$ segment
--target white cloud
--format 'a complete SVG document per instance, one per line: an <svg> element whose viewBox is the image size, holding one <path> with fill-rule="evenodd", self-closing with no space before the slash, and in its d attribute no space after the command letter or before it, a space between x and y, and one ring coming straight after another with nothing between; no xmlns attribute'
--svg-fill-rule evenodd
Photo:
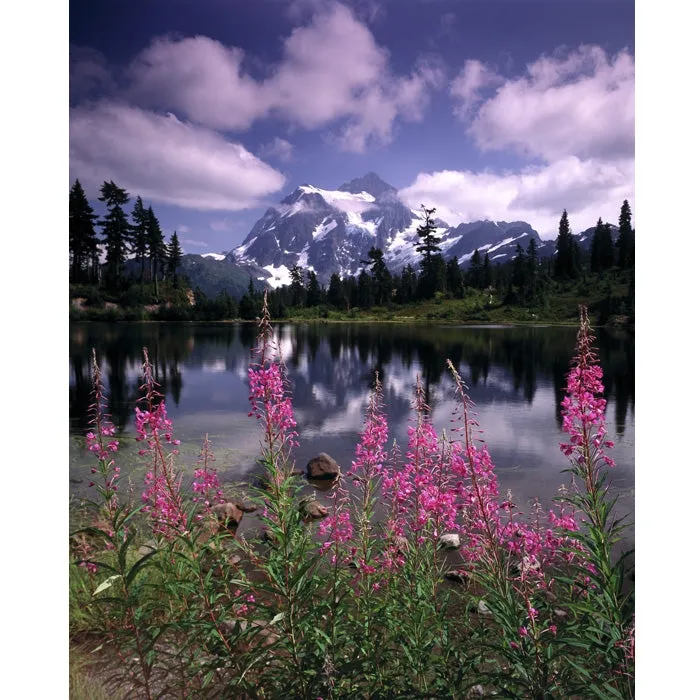
<svg viewBox="0 0 700 700"><path fill-rule="evenodd" d="M499 174L487 172L447 171L420 174L412 184L399 193L407 205L414 208L421 204L437 207L437 215L451 225L482 219L514 221L523 220L531 224L543 238L552 238L556 236L560 216L563 209L567 209L573 231L579 231L594 225L599 217L616 224L623 199L628 199L634 211L634 165L631 159L615 163L606 163L590 159L584 160L571 156L550 165L528 167L519 172Z"/></svg>
<svg viewBox="0 0 700 700"><path fill-rule="evenodd" d="M469 124L467 130L482 150L514 149L528 157L535 157L551 162L573 155L583 159L594 158L609 160L634 157L634 58L625 50L610 58L599 46L584 46L565 55L544 56L528 66L524 75L504 81L493 96L482 103L473 119L469 120L471 107L477 95L477 87L484 87L482 66L473 64L470 70L465 69L452 84L452 93L457 99L457 109Z"/></svg>
<svg viewBox="0 0 700 700"><path fill-rule="evenodd" d="M458 76L450 83L450 94L456 98L457 104L455 114L465 120L471 116L477 102L481 101L480 93L484 88L502 83L503 79L481 62L477 60L467 60Z"/></svg>
<svg viewBox="0 0 700 700"><path fill-rule="evenodd" d="M79 177L85 186L94 191L105 180L112 179L121 186L150 200L201 210L241 210L259 205L259 199L280 189L285 183L284 176L257 158L240 145L211 130L180 121L173 114L163 115L120 104L104 102L96 105L72 108L70 118L70 163L71 177Z"/></svg>
<svg viewBox="0 0 700 700"><path fill-rule="evenodd" d="M295 28L284 42L282 60L270 69L268 78L258 81L245 72L243 51L202 36L183 39L158 38L135 59L128 72L134 82L130 95L150 106L182 112L190 119L217 129L238 130L249 128L256 120L274 115L309 130L330 126L344 120L337 142L346 151L364 151L370 142L386 143L391 139L394 122L400 118L412 121L421 120L429 100L430 90L442 84L443 72L439 64L422 59L409 76L396 76L390 70L388 52L377 44L370 30L355 17L350 9L336 2L323 4L306 25Z"/></svg>
<svg viewBox="0 0 700 700"><path fill-rule="evenodd" d="M209 244L203 241L189 239L185 239L182 243L193 247L198 247L205 248L209 246Z"/></svg>
<svg viewBox="0 0 700 700"><path fill-rule="evenodd" d="M260 148L259 155L263 158L276 158L284 162L288 162L291 160L294 150L294 146L288 141L279 137L275 137L272 141L265 144Z"/></svg>

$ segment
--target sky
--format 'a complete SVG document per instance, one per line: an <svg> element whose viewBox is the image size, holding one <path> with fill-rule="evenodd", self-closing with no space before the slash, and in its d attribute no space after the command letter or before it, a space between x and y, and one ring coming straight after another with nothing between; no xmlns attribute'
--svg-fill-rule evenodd
<svg viewBox="0 0 700 700"><path fill-rule="evenodd" d="M330 190L371 170L396 187L408 207L431 206L451 225L480 219L528 221L544 238L555 238L562 210L567 209L574 232L594 226L599 217L616 224L623 199L629 199L634 214L635 95L634 0L207 0L123 0L118 3L72 0L70 7L69 187L78 177L98 213L104 210L98 199L101 182L110 179L153 207L168 238L176 230L185 253L225 252L240 244L262 213L304 182Z"/></svg>

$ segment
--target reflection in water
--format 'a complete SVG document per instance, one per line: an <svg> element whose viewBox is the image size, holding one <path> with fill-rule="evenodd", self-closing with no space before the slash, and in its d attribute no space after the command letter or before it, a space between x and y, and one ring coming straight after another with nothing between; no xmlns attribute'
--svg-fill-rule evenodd
<svg viewBox="0 0 700 700"><path fill-rule="evenodd" d="M301 440L296 456L299 465L324 450L346 467L351 459L375 371L383 382L388 422L400 446L405 446L405 429L410 418L416 375L421 375L437 430L449 429L455 391L445 365L449 357L466 381L502 482L526 499L552 497L562 479L560 472L567 465L558 450L561 420L560 407L577 329L548 327L478 328L433 325L313 324L275 326L275 333L289 373ZM126 324L122 325L74 324L70 334L70 418L72 435L84 435L87 428L87 409L90 404L90 353L94 346L107 383L109 410L122 438L133 436L133 412L139 393L142 347L147 347L179 438L197 444L208 431L215 447L231 450L230 462L216 465L234 478L247 478L255 469L259 438L248 417L247 368L258 328L251 324ZM598 329L597 336L609 408L608 423L619 444L615 449L617 486L629 489L633 485L634 335L627 332ZM73 445L73 462L83 468L90 460Z"/></svg>

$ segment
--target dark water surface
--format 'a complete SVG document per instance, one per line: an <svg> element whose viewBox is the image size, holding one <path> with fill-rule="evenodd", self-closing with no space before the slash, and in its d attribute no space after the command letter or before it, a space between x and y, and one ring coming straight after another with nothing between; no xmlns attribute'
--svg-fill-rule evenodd
<svg viewBox="0 0 700 700"><path fill-rule="evenodd" d="M374 374L378 370L383 383L391 439L405 447L416 377L421 374L437 431L450 428L455 388L445 364L449 357L467 383L486 442L495 463L503 494L509 488L523 510L534 497L547 504L569 477L561 472L568 465L558 446L563 439L559 407L576 337L576 328L544 327L445 327L433 325L311 324L274 327L289 374L301 442L295 456L299 468L322 450L332 455L344 468L351 462ZM209 434L219 471L226 481L250 481L256 473L260 432L254 419L248 417L247 368L257 329L252 325L72 324L70 331L70 486L72 495L87 495L91 457L84 450L88 406L91 402L90 353L95 347L109 395L109 410L122 442L118 456L124 478L130 475L135 494L141 493L144 464L137 454L133 418L138 392L143 347L147 347L163 391L176 438L182 440L180 464L190 475L205 433ZM606 390L608 431L616 444L611 454L618 463L613 473L613 490L620 497L619 510L630 513L634 507L634 335L628 331L596 330Z"/></svg>

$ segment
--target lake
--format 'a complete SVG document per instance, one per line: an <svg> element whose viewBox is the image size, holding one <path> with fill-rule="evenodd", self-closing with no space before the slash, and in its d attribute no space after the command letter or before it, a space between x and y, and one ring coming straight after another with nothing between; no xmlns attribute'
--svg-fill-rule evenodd
<svg viewBox="0 0 700 700"><path fill-rule="evenodd" d="M569 476L560 472L569 465L558 447L563 438L559 408L576 339L576 327L492 327L386 324L282 324L274 328L288 370L301 444L295 451L297 467L303 469L310 458L323 451L334 457L343 468L351 463L375 371L381 377L391 438L405 448L416 376L422 377L436 430L449 429L454 405L454 384L445 364L449 357L466 382L504 494L508 488L523 511L535 497L546 506ZM256 464L260 435L255 419L249 417L247 369L257 330L253 324L216 324L72 324L70 328L70 491L75 498L87 495L92 459L83 449L91 391L90 356L94 346L109 396L109 410L121 441L118 457L124 479L130 475L136 495L140 494L145 466L137 454L133 418L138 392L143 347L147 347L174 426L174 436L182 441L180 465L191 475L204 435L208 433L222 480L249 483L260 470ZM606 389L608 432L616 444L611 453L617 464L612 474L613 492L619 496L619 512L634 512L634 333L625 330L595 329Z"/></svg>

